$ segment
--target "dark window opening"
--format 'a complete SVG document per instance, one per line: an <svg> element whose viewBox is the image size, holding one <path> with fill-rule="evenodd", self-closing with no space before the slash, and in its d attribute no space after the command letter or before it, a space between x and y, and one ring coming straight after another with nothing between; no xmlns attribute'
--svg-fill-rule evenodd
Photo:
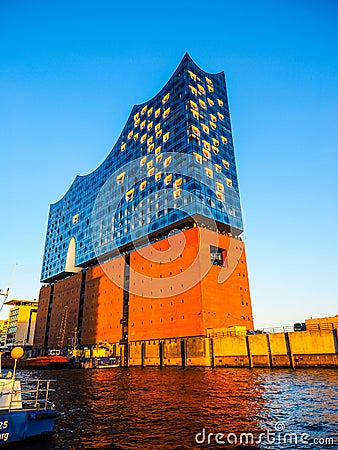
<svg viewBox="0 0 338 450"><path fill-rule="evenodd" d="M226 258L226 250L224 249L213 246L210 246L210 255L211 263L214 265L223 266L224 263Z"/></svg>

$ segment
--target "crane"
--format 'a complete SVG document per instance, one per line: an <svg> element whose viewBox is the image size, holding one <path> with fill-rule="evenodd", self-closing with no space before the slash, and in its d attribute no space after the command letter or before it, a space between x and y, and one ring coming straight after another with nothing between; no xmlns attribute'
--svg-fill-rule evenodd
<svg viewBox="0 0 338 450"><path fill-rule="evenodd" d="M6 291L4 292L3 293L0 288L0 295L4 297L2 303L1 301L0 312L1 313L3 306L8 297L10 288L13 281L16 270L17 264L15 264L13 270L8 286Z"/></svg>
<svg viewBox="0 0 338 450"><path fill-rule="evenodd" d="M65 307L61 322L58 335L57 336L57 340L58 348L61 350L63 346L64 342L66 327L67 323L68 311L68 306L65 306Z"/></svg>

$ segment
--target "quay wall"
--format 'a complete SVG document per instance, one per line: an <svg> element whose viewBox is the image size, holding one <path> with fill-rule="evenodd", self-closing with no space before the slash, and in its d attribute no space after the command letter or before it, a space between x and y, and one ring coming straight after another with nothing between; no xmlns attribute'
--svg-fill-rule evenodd
<svg viewBox="0 0 338 450"><path fill-rule="evenodd" d="M130 366L155 367L175 366L180 367L252 367L283 367L288 368L323 367L338 367L338 343L337 330L318 330L310 331L250 335L243 335L208 337L203 336L182 338L147 340L130 342L128 348Z"/></svg>

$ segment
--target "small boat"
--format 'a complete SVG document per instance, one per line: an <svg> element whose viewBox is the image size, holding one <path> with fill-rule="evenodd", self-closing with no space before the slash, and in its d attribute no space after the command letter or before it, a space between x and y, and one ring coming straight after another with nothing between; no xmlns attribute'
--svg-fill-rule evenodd
<svg viewBox="0 0 338 450"><path fill-rule="evenodd" d="M116 356L114 357L103 357L85 358L82 362L82 367L87 369L89 368L98 369L102 369L115 368L120 367L120 357Z"/></svg>
<svg viewBox="0 0 338 450"><path fill-rule="evenodd" d="M8 372L6 378L0 378L0 445L14 442L18 442L47 435L53 432L55 418L58 416L53 404L49 400L49 394L52 390L51 385L52 380L30 379L20 379L16 377L16 370L17 360L23 356L23 348L16 347L12 350L11 355L15 362L13 374Z"/></svg>
<svg viewBox="0 0 338 450"><path fill-rule="evenodd" d="M97 357L99 358L94 358L93 368L97 368L101 369L112 368L120 367L120 358L118 357Z"/></svg>

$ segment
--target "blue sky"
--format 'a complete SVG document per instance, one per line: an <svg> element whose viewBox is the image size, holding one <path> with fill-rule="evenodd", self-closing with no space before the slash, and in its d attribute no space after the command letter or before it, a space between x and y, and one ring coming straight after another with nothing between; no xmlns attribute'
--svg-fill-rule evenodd
<svg viewBox="0 0 338 450"><path fill-rule="evenodd" d="M65 193L76 175L90 172L99 165L111 149L123 126L133 105L145 101L157 92L169 78L187 50L201 69L211 72L225 71L227 81L242 201L245 216L247 253L254 316L256 327L286 325L312 317L337 314L338 193L337 184L338 139L338 7L334 1L289 1L268 3L261 1L168 2L134 2L88 1L28 2L14 0L0 3L0 153L1 157L0 288L6 290L15 263L17 267L11 290L10 297L37 298L48 207Z"/></svg>

